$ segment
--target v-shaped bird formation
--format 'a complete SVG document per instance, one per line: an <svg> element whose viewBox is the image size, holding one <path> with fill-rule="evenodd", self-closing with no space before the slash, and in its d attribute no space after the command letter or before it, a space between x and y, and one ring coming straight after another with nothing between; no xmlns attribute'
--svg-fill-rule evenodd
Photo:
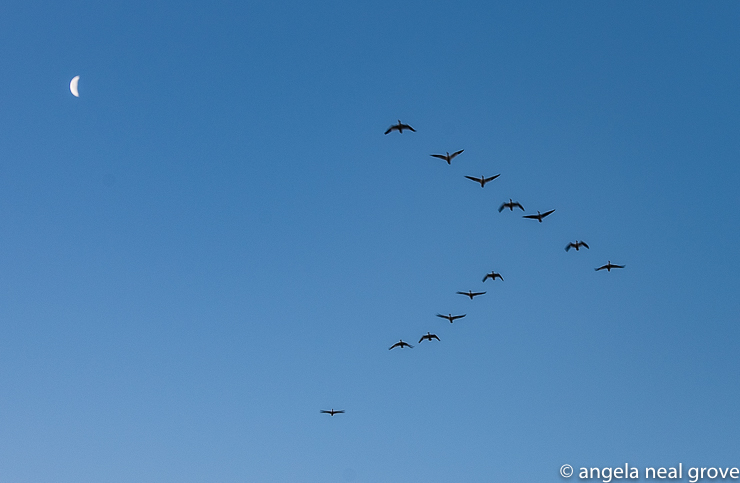
<svg viewBox="0 0 740 483"><path fill-rule="evenodd" d="M498 174L488 177L482 175L478 177L464 175L466 179L474 181L483 188L490 182L499 178L502 174ZM524 212L525 210L521 203L510 198L498 207L499 213L508 208L511 213L516 208ZM442 159L450 166L453 160L463 153L465 149L461 149L452 153L448 152L444 154L430 154L431 157ZM555 208L544 212L538 211L534 214L521 215L526 219L537 220L540 224L547 217L554 213ZM416 132L414 128L398 120L397 124L392 125L385 131L386 135L395 130L400 134L405 130ZM583 240L577 240L567 244L564 251L568 252L572 247L577 252L582 248L590 249L589 245ZM457 291L456 294L463 295L472 301L477 297L485 295L487 291L474 291L470 289L466 291ZM446 315L437 312L436 316L453 323L457 320L464 318L466 314L453 315L451 312ZM482 283L490 279L495 282L499 278L503 283L504 279L500 273L492 270L483 276ZM593 270L597 271L605 270L610 273L612 269L622 269L626 265L617 265L608 260L608 263ZM420 337L418 344L426 340L430 342L434 340L440 343L440 338L435 334L428 332ZM402 349L415 347L401 339L392 345L387 349L392 350L397 348ZM330 411L323 410L320 412L332 415L345 412L332 410Z"/></svg>

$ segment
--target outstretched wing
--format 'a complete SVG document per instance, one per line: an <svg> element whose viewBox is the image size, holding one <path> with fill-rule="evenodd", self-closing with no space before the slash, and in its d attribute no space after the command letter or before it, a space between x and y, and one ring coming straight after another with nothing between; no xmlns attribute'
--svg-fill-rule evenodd
<svg viewBox="0 0 740 483"><path fill-rule="evenodd" d="M625 265L611 265L612 268L625 268Z"/></svg>
<svg viewBox="0 0 740 483"><path fill-rule="evenodd" d="M513 207L517 207L521 209L523 212L524 210L524 209L522 205L520 203L516 202L511 206Z"/></svg>
<svg viewBox="0 0 740 483"><path fill-rule="evenodd" d="M401 126L405 129L408 129L412 131L412 132L416 132L414 128L413 129L410 125L404 124Z"/></svg>
<svg viewBox="0 0 740 483"><path fill-rule="evenodd" d="M429 336L430 342L432 338L436 339L436 340L440 341L439 337L435 334L431 334L433 335Z"/></svg>
<svg viewBox="0 0 740 483"><path fill-rule="evenodd" d="M551 214L556 210L554 209L552 210L551 210L541 214L542 219L543 218Z"/></svg>
<svg viewBox="0 0 740 483"><path fill-rule="evenodd" d="M455 152L449 156L450 158L451 159L452 159L462 153L465 150L460 150L456 152Z"/></svg>
<svg viewBox="0 0 740 483"><path fill-rule="evenodd" d="M567 252L571 249L570 248L574 247L573 243L572 242L570 243L565 247L565 251Z"/></svg>
<svg viewBox="0 0 740 483"><path fill-rule="evenodd" d="M485 183L486 183L495 179L501 175L499 174L496 175L488 178L484 178L483 181Z"/></svg>
<svg viewBox="0 0 740 483"><path fill-rule="evenodd" d="M598 268L595 268L595 271L599 271L607 268L607 265L605 265Z"/></svg>
<svg viewBox="0 0 740 483"><path fill-rule="evenodd" d="M394 129L398 129L398 126L394 125L392 126L391 126L386 130L384 134L386 134L386 135L393 131Z"/></svg>
<svg viewBox="0 0 740 483"><path fill-rule="evenodd" d="M453 316L452 319L455 320L462 318L466 316L466 314L461 314L463 315Z"/></svg>
<svg viewBox="0 0 740 483"><path fill-rule="evenodd" d="M390 350L396 347L399 347L401 344L401 342L397 343L396 343L392 345L389 349Z"/></svg>
<svg viewBox="0 0 740 483"><path fill-rule="evenodd" d="M483 279L482 281L484 282L489 278L491 278L491 275L490 274L486 274Z"/></svg>
<svg viewBox="0 0 740 483"><path fill-rule="evenodd" d="M469 294L474 297L477 296L485 294L487 292L474 292Z"/></svg>
<svg viewBox="0 0 740 483"><path fill-rule="evenodd" d="M480 178L477 178L469 176L466 175L465 178L478 182L480 182Z"/></svg>
<svg viewBox="0 0 740 483"><path fill-rule="evenodd" d="M498 210L499 213L503 211L502 210L507 206L507 203L505 203L501 205Z"/></svg>
<svg viewBox="0 0 740 483"><path fill-rule="evenodd" d="M581 245L588 249L590 249L590 248L585 242L581 241Z"/></svg>
<svg viewBox="0 0 740 483"><path fill-rule="evenodd" d="M537 215L523 215L523 218L532 219L539 219L539 216Z"/></svg>
<svg viewBox="0 0 740 483"><path fill-rule="evenodd" d="M431 154L430 156L441 159L447 161L447 157L444 155L435 154Z"/></svg>

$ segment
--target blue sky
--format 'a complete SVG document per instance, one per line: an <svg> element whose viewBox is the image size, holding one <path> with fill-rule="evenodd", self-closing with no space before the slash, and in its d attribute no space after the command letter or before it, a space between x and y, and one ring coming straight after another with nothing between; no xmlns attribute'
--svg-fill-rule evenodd
<svg viewBox="0 0 740 483"><path fill-rule="evenodd" d="M740 5L736 2L578 2L245 3L241 2L27 2L5 5L0 20L0 61L11 83L0 95L0 472L12 482L389 481L560 481L559 466L738 466L739 326L740 167ZM496 208L511 197L531 212L557 209L541 224ZM442 339L412 349L387 351L399 338L415 344L428 330ZM416 133L382 133L399 119L414 126ZM428 154L465 150L450 166ZM465 177L502 174L483 189ZM567 242L584 239L592 249L565 253ZM435 313L467 313L467 318L450 325ZM623 271L593 272L608 261L627 265ZM505 281L479 281L491 269L503 274ZM455 291L487 290L472 302ZM331 418L318 412L330 407L347 411ZM80 74L79 99L67 87Z"/></svg>

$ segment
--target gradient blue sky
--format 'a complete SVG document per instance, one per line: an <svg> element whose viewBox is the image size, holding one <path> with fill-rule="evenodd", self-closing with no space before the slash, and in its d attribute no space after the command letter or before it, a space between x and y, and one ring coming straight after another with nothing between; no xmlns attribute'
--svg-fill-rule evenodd
<svg viewBox="0 0 740 483"><path fill-rule="evenodd" d="M559 466L740 466L740 354L740 256L740 2L321 2L68 2L7 2L0 15L0 62L8 84L0 97L0 480L11 482L401 481L426 482L560 482ZM531 211L558 210L541 224L496 208L511 197ZM387 351L400 337L413 344L429 330L442 339L411 349ZM398 118L416 127L417 133L382 135ZM450 166L428 154L466 149ZM462 176L502 175L482 189ZM593 272L608 260L627 265L621 272ZM471 302L455 291L487 289L488 294ZM453 325L435 316L436 312L469 314ZM564 246L579 238L592 249L566 253ZM502 273L506 281L480 283L491 269ZM80 98L72 97L67 84L80 74ZM332 418L318 412L331 407L348 411Z"/></svg>

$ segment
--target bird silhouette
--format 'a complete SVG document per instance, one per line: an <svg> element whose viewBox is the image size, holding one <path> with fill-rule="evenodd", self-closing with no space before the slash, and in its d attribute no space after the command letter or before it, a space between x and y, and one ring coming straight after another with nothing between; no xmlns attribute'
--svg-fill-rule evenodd
<svg viewBox="0 0 740 483"><path fill-rule="evenodd" d="M461 292L459 291L455 293L463 295L470 297L471 301L476 296L482 295L486 293L487 292L474 292L470 291L466 292Z"/></svg>
<svg viewBox="0 0 740 483"><path fill-rule="evenodd" d="M431 154L430 156L441 159L445 160L449 164L451 164L451 160L453 159L464 151L465 150L460 150L451 154L447 151L445 155L437 154Z"/></svg>
<svg viewBox="0 0 740 483"><path fill-rule="evenodd" d="M513 202L511 198L508 203L504 203L500 206L498 210L499 212L503 211L504 208L509 208L512 212L514 207L517 207L524 211L524 209L522 205L518 202Z"/></svg>
<svg viewBox="0 0 740 483"><path fill-rule="evenodd" d="M410 125L401 123L400 119L399 121L398 119L398 124L390 126L385 132L386 135L395 130L396 130L400 133L402 133L404 129L409 130L413 132L417 132Z"/></svg>
<svg viewBox="0 0 740 483"><path fill-rule="evenodd" d="M484 282L489 278L495 281L496 278L500 278L503 282L504 278L500 274L493 271L487 274L486 274L482 281Z"/></svg>
<svg viewBox="0 0 740 483"><path fill-rule="evenodd" d="M537 215L524 215L523 218L534 219L538 220L541 224L543 218L547 217L549 215L555 211L555 209L554 209L544 213L537 212Z"/></svg>
<svg viewBox="0 0 740 483"><path fill-rule="evenodd" d="M485 179L484 175L479 178L474 177L465 175L465 178L478 182L484 188L485 184L495 179L501 175L499 174L496 175Z"/></svg>
<svg viewBox="0 0 740 483"><path fill-rule="evenodd" d="M428 331L427 335L423 335L419 341L420 344L425 339L430 341L433 339L440 341L440 340L436 334L432 334L429 332Z"/></svg>
<svg viewBox="0 0 740 483"><path fill-rule="evenodd" d="M623 268L626 266L624 265L613 265L609 260L607 264L595 269L595 271L599 271L605 269L610 273L611 269Z"/></svg>
<svg viewBox="0 0 740 483"><path fill-rule="evenodd" d="M389 349L390 350L395 348L398 347L404 348L405 347L413 348L413 346L401 340L398 340L400 341L392 345Z"/></svg>
<svg viewBox="0 0 740 483"><path fill-rule="evenodd" d="M330 410L320 410L320 413L329 414L332 416L336 414L340 414L345 413L345 410L333 410L333 408Z"/></svg>
<svg viewBox="0 0 740 483"><path fill-rule="evenodd" d="M466 314L459 315L453 316L451 314L445 315L440 314L436 314L437 317L443 318L449 320L450 324L454 322L454 320L460 319L466 316Z"/></svg>
<svg viewBox="0 0 740 483"><path fill-rule="evenodd" d="M566 252L573 248L577 251L579 251L579 248L582 246L588 249L590 249L590 248L585 242L581 241L577 241L574 243L569 243L565 248Z"/></svg>

